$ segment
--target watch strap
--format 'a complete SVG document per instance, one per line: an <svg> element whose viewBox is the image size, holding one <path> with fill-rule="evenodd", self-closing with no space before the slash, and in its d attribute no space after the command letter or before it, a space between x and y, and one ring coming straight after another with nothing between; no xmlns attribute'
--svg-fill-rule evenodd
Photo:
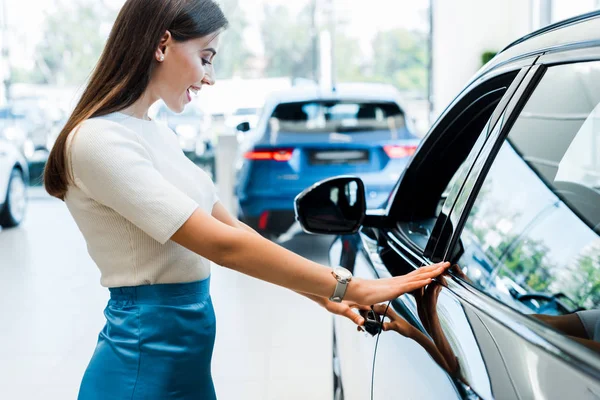
<svg viewBox="0 0 600 400"><path fill-rule="evenodd" d="M347 282L343 283L338 280L333 294L329 299L331 301L336 302L338 303L342 301L347 290L348 284L350 282Z"/></svg>

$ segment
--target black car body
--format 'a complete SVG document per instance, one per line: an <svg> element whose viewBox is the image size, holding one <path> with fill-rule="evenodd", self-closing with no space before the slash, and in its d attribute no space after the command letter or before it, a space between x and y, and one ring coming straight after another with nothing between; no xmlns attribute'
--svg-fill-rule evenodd
<svg viewBox="0 0 600 400"><path fill-rule="evenodd" d="M355 399L600 399L600 323L593 327L589 321L600 321L600 103L600 13L591 13L546 28L513 43L495 57L472 80L438 119L403 173L384 208L362 212L357 208L364 195L359 184L341 188L335 179L308 189L296 199L298 219L308 232L339 234L330 250L330 263L351 269L355 277L373 279L402 275L430 263L446 260L457 266L422 291L404 295L389 303L389 313L397 329L383 332L377 337L358 333L350 320L334 317L334 381L336 398ZM321 220L323 205L336 197L338 210ZM348 198L342 207L338 201L344 193Z"/></svg>

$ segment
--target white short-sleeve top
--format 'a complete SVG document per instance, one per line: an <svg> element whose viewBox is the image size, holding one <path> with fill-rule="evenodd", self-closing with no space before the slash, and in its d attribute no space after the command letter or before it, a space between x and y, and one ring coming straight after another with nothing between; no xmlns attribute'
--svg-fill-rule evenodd
<svg viewBox="0 0 600 400"><path fill-rule="evenodd" d="M67 158L74 180L65 197L66 205L87 242L88 251L101 273L101 285L108 287L135 286L148 284L190 282L204 279L210 275L210 261L169 240L198 207L210 214L217 198L215 186L208 175L185 156L180 147L175 133L162 123L144 120L119 113L112 114L87 120L72 132L67 145Z"/></svg>

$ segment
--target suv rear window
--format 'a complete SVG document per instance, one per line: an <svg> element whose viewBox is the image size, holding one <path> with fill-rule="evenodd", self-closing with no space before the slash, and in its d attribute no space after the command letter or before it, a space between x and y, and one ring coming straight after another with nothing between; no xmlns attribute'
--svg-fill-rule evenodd
<svg viewBox="0 0 600 400"><path fill-rule="evenodd" d="M406 125L404 114L398 105L393 102L375 102L341 101L318 101L283 103L276 107L269 121L271 129L281 132L306 133L330 133L334 132L346 133L383 130L405 136L409 133L404 129Z"/></svg>

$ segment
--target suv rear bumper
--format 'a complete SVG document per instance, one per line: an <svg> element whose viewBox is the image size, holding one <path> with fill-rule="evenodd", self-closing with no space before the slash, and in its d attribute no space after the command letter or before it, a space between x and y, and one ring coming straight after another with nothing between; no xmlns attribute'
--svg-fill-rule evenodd
<svg viewBox="0 0 600 400"><path fill-rule="evenodd" d="M254 229L261 233L268 233L278 235L287 231L295 221L294 201L294 197L248 197L239 201L239 218L245 223Z"/></svg>
<svg viewBox="0 0 600 400"><path fill-rule="evenodd" d="M265 234L280 235L288 231L295 221L295 214L293 211L271 210L266 210L258 217L242 217L242 221L261 234Z"/></svg>

